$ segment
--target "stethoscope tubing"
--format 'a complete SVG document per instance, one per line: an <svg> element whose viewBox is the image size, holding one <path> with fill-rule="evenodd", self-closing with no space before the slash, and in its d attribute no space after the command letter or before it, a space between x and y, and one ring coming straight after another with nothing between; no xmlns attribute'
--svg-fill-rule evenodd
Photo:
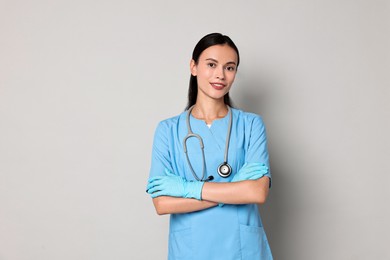
<svg viewBox="0 0 390 260"><path fill-rule="evenodd" d="M183 143L183 147L186 157L187 161L191 171L193 174L194 178L198 181L203 181L205 178L206 167L204 151L204 146L202 138L197 134L195 134L192 132L190 128L187 129L189 129L189 133L187 135L184 139ZM194 170L190 161L187 149L187 144L186 146L187 139L192 138L190 137L194 137L197 138L200 144L201 149L202 153L203 163L202 177L200 179L197 175Z"/></svg>
<svg viewBox="0 0 390 260"><path fill-rule="evenodd" d="M200 135L193 133L191 127L190 122L190 118L191 112L194 106L193 106L188 109L186 120L186 123L188 132L186 136L184 137L183 142L183 148L184 152L186 155L186 159L190 169L194 177L197 181L207 181L207 179L205 179L206 171L206 163L204 151L204 145L202 137ZM192 137L195 137L199 142L202 152L203 167L202 172L202 176L200 179L198 176L193 168L193 167L190 161L187 148L187 140ZM228 131L227 132L226 142L224 156L224 161L218 168L218 172L220 176L225 178L231 175L229 174L231 173L222 175L219 169L222 165L227 165L231 171L231 166L227 164L228 159L228 154L232 124L233 119L232 112L229 106L227 106L229 115Z"/></svg>

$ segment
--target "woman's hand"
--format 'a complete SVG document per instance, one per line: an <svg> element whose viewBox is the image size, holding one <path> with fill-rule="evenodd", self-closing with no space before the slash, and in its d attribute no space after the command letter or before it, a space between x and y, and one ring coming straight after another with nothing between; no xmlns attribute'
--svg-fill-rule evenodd
<svg viewBox="0 0 390 260"><path fill-rule="evenodd" d="M169 169L165 169L166 176L159 176L153 177L149 179L147 187L147 191L153 199L159 196L167 196L187 198L193 198L201 200L202 189L204 182L196 181L186 181L183 177L173 174Z"/></svg>
<svg viewBox="0 0 390 260"><path fill-rule="evenodd" d="M245 163L241 169L236 173L231 181L231 182L235 182L247 180L255 180L260 178L267 174L269 169L268 168L265 164L261 163Z"/></svg>

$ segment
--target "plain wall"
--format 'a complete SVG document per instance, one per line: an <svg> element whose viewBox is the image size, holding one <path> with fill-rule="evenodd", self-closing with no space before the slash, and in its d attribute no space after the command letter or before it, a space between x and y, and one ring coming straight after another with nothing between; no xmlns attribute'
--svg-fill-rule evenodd
<svg viewBox="0 0 390 260"><path fill-rule="evenodd" d="M390 1L371 0L359 1L316 1L308 0L288 1L110 1L50 1L0 0L0 260L123 259L166 259L167 250L168 216L157 216L145 188L149 172L153 133L158 122L183 111L186 101L191 52L197 41L207 33L218 31L228 35L235 41L241 51L241 64L231 95L237 107L262 115L267 127L273 182L269 200L260 210L275 259L300 260L390 259L390 212L389 165L390 143Z"/></svg>

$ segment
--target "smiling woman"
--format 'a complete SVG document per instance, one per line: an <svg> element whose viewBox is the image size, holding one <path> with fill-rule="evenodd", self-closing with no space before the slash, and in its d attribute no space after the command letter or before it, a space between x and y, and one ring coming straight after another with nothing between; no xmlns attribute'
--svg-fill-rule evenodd
<svg viewBox="0 0 390 260"><path fill-rule="evenodd" d="M264 203L268 195L271 179L265 129L261 116L232 108L229 93L234 81L239 63L239 53L237 47L229 37L218 33L214 33L204 36L195 47L190 64L191 77L186 111L177 116L161 121L156 129L152 154L152 162L147 190L153 199L157 214L171 214L169 242L169 260L183 259L249 259L273 259L258 210L258 204Z"/></svg>
<svg viewBox="0 0 390 260"><path fill-rule="evenodd" d="M193 76L197 78L198 88L198 96L197 100L207 100L206 96L214 100L218 100L225 96L229 91L234 81L236 73L238 55L235 50L225 43L224 45L214 45L204 50L200 56L197 62L192 59L190 63L192 77Z"/></svg>

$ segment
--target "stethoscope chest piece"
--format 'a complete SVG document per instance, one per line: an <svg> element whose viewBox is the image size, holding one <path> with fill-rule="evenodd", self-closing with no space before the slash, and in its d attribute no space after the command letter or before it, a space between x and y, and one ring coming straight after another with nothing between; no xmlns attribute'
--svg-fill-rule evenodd
<svg viewBox="0 0 390 260"><path fill-rule="evenodd" d="M219 166L217 170L219 175L224 178L226 178L230 176L232 172L232 168L231 167L228 163L225 162L223 163Z"/></svg>

